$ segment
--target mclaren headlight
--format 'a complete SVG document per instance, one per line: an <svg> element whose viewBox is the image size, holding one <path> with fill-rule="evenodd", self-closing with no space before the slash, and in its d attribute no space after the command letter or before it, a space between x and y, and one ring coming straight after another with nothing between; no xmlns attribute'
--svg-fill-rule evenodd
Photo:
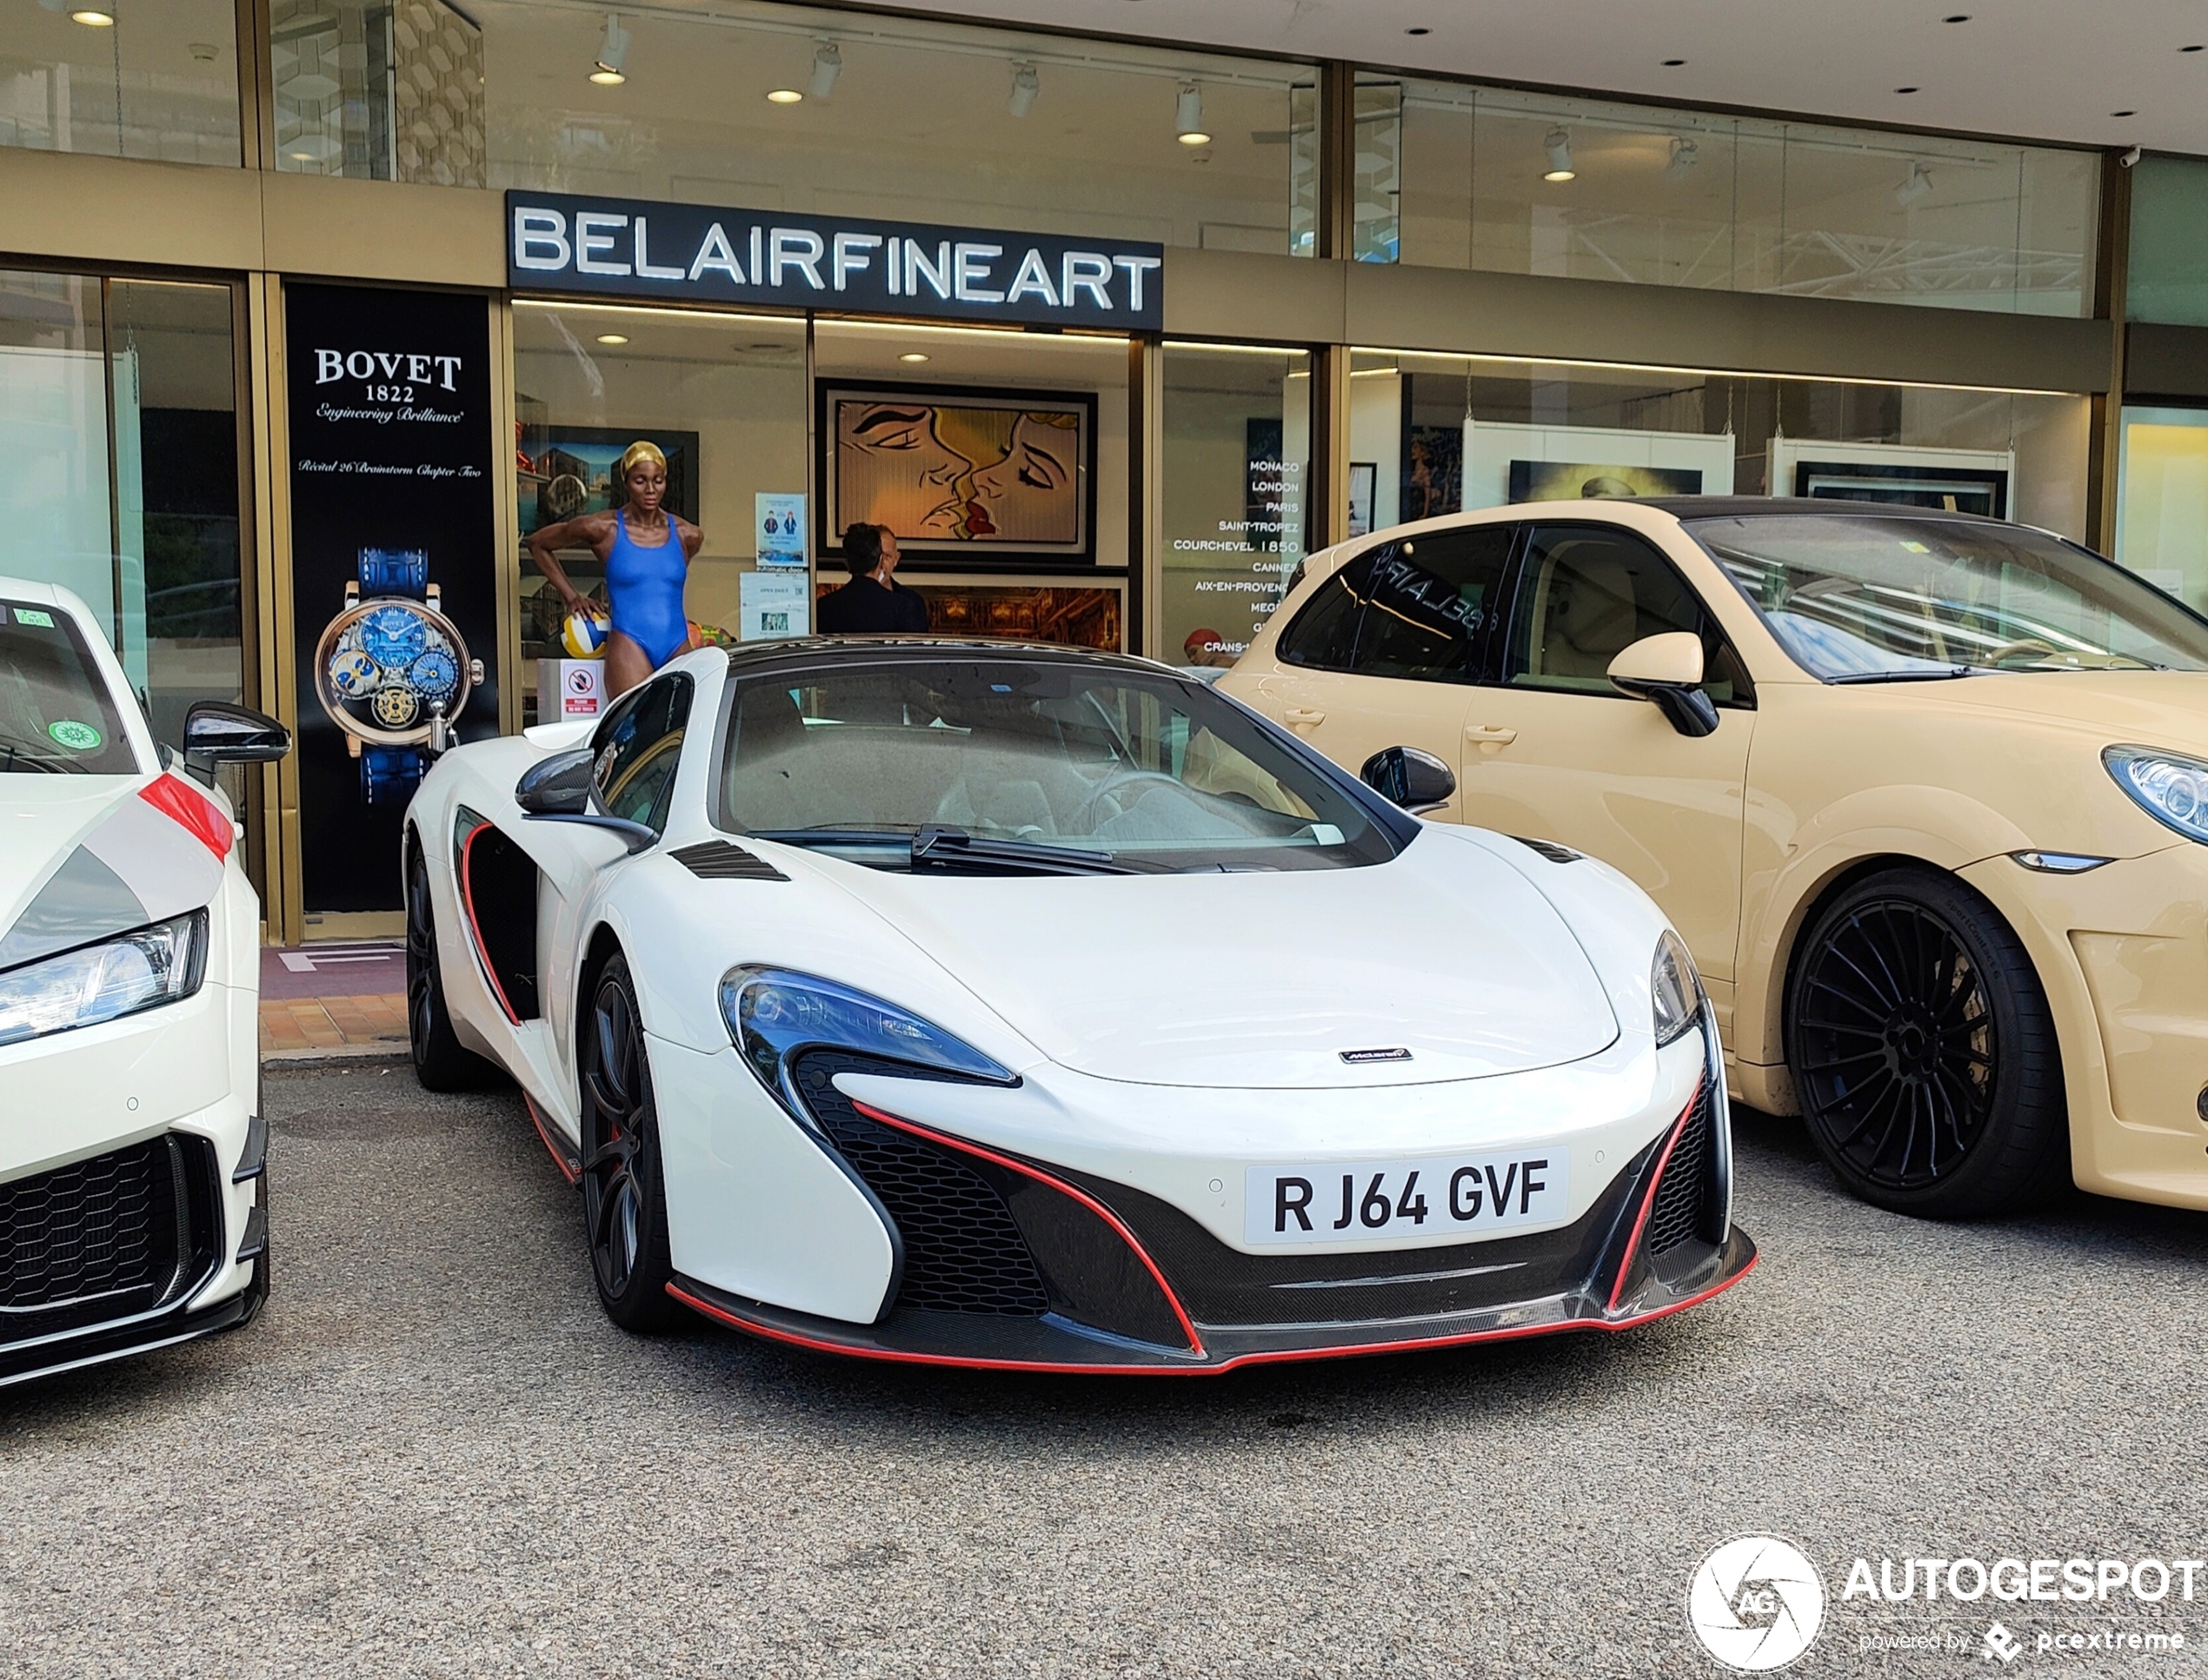
<svg viewBox="0 0 2208 1680"><path fill-rule="evenodd" d="M97 943L0 972L0 1046L96 1024L186 999L197 992L203 979L207 940L207 912L199 910Z"/></svg>
<svg viewBox="0 0 2208 1680"><path fill-rule="evenodd" d="M1652 967L1654 1035L1659 1047L1672 1043L1698 1025L1705 997L1691 955L1676 933L1666 928L1657 944Z"/></svg>
<svg viewBox="0 0 2208 1680"><path fill-rule="evenodd" d="M813 1048L831 1048L998 1083L1012 1084L1015 1076L991 1059L935 1025L891 1003L827 979L773 967L743 965L722 977L719 995L722 1013L736 1046L762 1085L800 1119L809 1118L794 1084L789 1064L800 1052Z"/></svg>
<svg viewBox="0 0 2208 1680"><path fill-rule="evenodd" d="M2182 755L2139 747L2114 746L2103 752L2103 762L2120 788L2152 817L2190 840L2208 844L2208 762Z"/></svg>

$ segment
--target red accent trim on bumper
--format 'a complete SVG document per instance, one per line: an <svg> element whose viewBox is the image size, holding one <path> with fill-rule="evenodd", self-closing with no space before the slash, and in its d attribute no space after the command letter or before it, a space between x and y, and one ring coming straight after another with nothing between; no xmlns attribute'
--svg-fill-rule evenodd
<svg viewBox="0 0 2208 1680"><path fill-rule="evenodd" d="M462 844L456 885L460 900L468 922L473 953L502 1010L510 1023L519 1025L519 1019L508 999L489 960L475 910L469 865L472 847L478 837L495 825L484 820L471 829Z"/></svg>
<svg viewBox="0 0 2208 1680"><path fill-rule="evenodd" d="M1199 1333L1163 1273L1128 1227L1108 1207L1069 1183L1018 1159L888 1113L855 1099L851 1099L857 1112L942 1147L972 1155L1030 1179L1070 1198L1103 1219L1134 1252L1162 1292L1187 1339L1190 1351L1200 1357L1205 1352Z"/></svg>
<svg viewBox="0 0 2208 1680"><path fill-rule="evenodd" d="M1626 1278L1637 1253L1653 1207L1653 1203L1673 1153L1702 1094L1706 1071L1698 1079L1697 1085L1670 1132L1661 1154L1650 1178L1606 1306L1614 1311L1624 1291Z"/></svg>
<svg viewBox="0 0 2208 1680"><path fill-rule="evenodd" d="M1117 1365L951 1358L889 1350L857 1348L755 1323L694 1296L673 1282L667 1286L670 1296L708 1318L754 1336L818 1351L884 1362L951 1368L1087 1375L1213 1375L1248 1365L1307 1361L1407 1352L1586 1330L1619 1331L1633 1329L1698 1305L1730 1288L1755 1268L1759 1254L1737 1272L1695 1295L1632 1318L1619 1320L1580 1319L1548 1325L1474 1331L1435 1338L1314 1349L1254 1352L1211 1364Z"/></svg>
<svg viewBox="0 0 2208 1680"><path fill-rule="evenodd" d="M580 1173L571 1168L567 1152L558 1142L554 1133L532 1099L524 1092L525 1105L541 1140L553 1158L562 1176L571 1186L580 1183Z"/></svg>

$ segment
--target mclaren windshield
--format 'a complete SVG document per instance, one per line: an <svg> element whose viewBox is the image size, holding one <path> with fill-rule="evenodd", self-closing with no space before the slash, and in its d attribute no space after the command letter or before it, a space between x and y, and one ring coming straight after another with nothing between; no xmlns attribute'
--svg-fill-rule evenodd
<svg viewBox="0 0 2208 1680"><path fill-rule="evenodd" d="M732 831L812 847L875 867L922 873L1078 874L1337 867L1387 860L1400 844L1357 792L1202 684L1071 659L979 656L961 650L850 663L740 680L730 710L720 775L720 825Z"/></svg>
<svg viewBox="0 0 2208 1680"><path fill-rule="evenodd" d="M113 696L70 615L58 608L0 599L0 774L135 774L139 769Z"/></svg>
<svg viewBox="0 0 2208 1680"><path fill-rule="evenodd" d="M2208 670L2208 621L2129 572L2054 536L2003 522L1940 517L1849 515L1766 514L1687 520L1685 527L1723 566L1794 658L1816 676L1832 682L1925 681L2000 672Z"/></svg>

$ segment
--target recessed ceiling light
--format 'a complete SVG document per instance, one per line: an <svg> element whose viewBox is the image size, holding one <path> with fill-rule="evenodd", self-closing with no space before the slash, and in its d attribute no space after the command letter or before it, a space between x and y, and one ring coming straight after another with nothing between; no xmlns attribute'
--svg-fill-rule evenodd
<svg viewBox="0 0 2208 1680"><path fill-rule="evenodd" d="M2123 118L2133 116L2137 115L2136 110L2119 110L2111 113L2112 117Z"/></svg>
<svg viewBox="0 0 2208 1680"><path fill-rule="evenodd" d="M1965 23L1971 20L1971 14L1952 14L1944 17L1943 22L1949 24L1955 24Z"/></svg>
<svg viewBox="0 0 2208 1680"><path fill-rule="evenodd" d="M1414 37L1423 37L1428 35L1432 32L1429 28L1422 26L1407 27L1404 31L1406 35Z"/></svg>
<svg viewBox="0 0 2208 1680"><path fill-rule="evenodd" d="M1912 95L1920 91L1920 87L1912 85L1900 87L1894 90L1895 93L1899 95Z"/></svg>
<svg viewBox="0 0 2208 1680"><path fill-rule="evenodd" d="M596 341L599 344L615 346L627 344L629 341L628 335L615 332L609 332L596 335Z"/></svg>
<svg viewBox="0 0 2208 1680"><path fill-rule="evenodd" d="M1673 68L1684 66L1688 62L1682 58L1671 58L1661 61L1663 67Z"/></svg>
<svg viewBox="0 0 2208 1680"><path fill-rule="evenodd" d="M70 15L73 22L90 27L101 28L112 27L116 22L114 16L107 11L93 9L73 10Z"/></svg>
<svg viewBox="0 0 2208 1680"><path fill-rule="evenodd" d="M802 102L805 96L798 90L783 88L771 90L765 96L769 103L783 105L792 105Z"/></svg>
<svg viewBox="0 0 2208 1680"><path fill-rule="evenodd" d="M622 72L601 66L589 74L588 80L596 85L610 87L622 85L627 78Z"/></svg>
<svg viewBox="0 0 2208 1680"><path fill-rule="evenodd" d="M900 355L899 361L908 363L924 363L930 360L928 354L916 351L909 351Z"/></svg>
<svg viewBox="0 0 2208 1680"><path fill-rule="evenodd" d="M2205 44L2191 44L2182 47L2179 50L2184 53L2196 53L2203 51L2205 48Z"/></svg>

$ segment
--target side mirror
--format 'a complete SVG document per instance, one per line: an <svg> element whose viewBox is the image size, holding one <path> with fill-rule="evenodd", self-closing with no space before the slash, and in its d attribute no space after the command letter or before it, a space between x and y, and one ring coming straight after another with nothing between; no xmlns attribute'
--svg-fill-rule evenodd
<svg viewBox="0 0 2208 1680"><path fill-rule="evenodd" d="M1612 661L1606 673L1613 686L1626 695L1654 703L1679 734L1692 738L1706 737L1717 730L1719 719L1715 706L1700 687L1706 673L1700 638L1689 632L1673 632L1645 637L1626 647Z"/></svg>
<svg viewBox="0 0 2208 1680"><path fill-rule="evenodd" d="M573 823L601 828L621 838L631 855L656 845L659 834L644 824L592 810L594 753L584 746L550 756L525 772L515 785L515 800L528 820Z"/></svg>
<svg viewBox="0 0 2208 1680"><path fill-rule="evenodd" d="M183 748L187 763L210 766L220 762L259 763L279 760L291 749L290 732L271 717L242 705L211 700L196 702L188 711L183 727Z"/></svg>
<svg viewBox="0 0 2208 1680"><path fill-rule="evenodd" d="M587 813L592 788L593 753L587 746L557 754L532 767L518 780L515 792L515 803L525 813L534 816L575 816Z"/></svg>
<svg viewBox="0 0 2208 1680"><path fill-rule="evenodd" d="M1382 749L1367 760L1359 773L1361 781L1412 814L1421 814L1445 806L1458 789L1456 774L1444 760L1418 747L1400 745Z"/></svg>

